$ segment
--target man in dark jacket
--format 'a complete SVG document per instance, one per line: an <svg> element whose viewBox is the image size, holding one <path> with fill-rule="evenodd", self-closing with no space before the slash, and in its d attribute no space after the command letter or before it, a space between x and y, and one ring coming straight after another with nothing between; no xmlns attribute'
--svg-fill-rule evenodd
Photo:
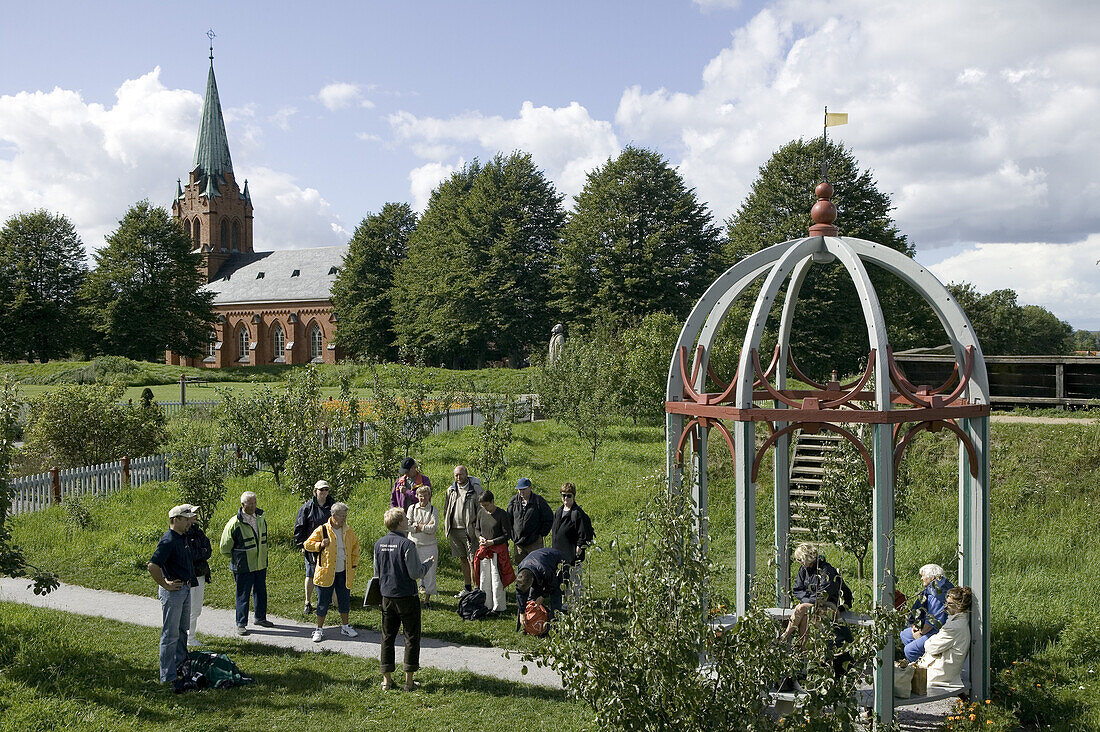
<svg viewBox="0 0 1100 732"><path fill-rule="evenodd" d="M421 626L421 608L416 580L423 576L434 560L434 555L424 562L420 562L415 544L407 537L409 526L405 511L399 508L391 508L384 514L384 523L389 532L374 544L374 569L379 581L382 598L382 635L380 653L381 670L383 674L382 689L387 690L395 688L392 676L395 666L395 638L399 629L404 628L405 648L403 666L405 673L405 691L415 690L414 672L419 669Z"/></svg>
<svg viewBox="0 0 1100 732"><path fill-rule="evenodd" d="M159 648L160 678L161 683L174 683L177 692L182 690L181 681L177 679L179 665L187 659L186 641L190 609L190 588L194 567L192 555L184 537L196 515L188 503L171 508L168 515L170 528L161 538L147 565L147 570L159 586L159 596L162 607L163 622Z"/></svg>
<svg viewBox="0 0 1100 732"><path fill-rule="evenodd" d="M192 553L194 576L191 581L190 594L190 608L189 629L187 641L187 646L200 646L204 645L197 639L197 619L201 612L204 599L205 586L211 579L209 560L212 554L212 545L203 528L199 525L198 506L190 505L191 510L196 514L184 538Z"/></svg>
<svg viewBox="0 0 1100 732"><path fill-rule="evenodd" d="M562 611L561 580L561 568L565 558L562 553L552 548L538 548L529 553L523 561L519 563L516 569L516 586L518 615L517 622L517 630L522 628L523 616L529 600L547 608L548 619L552 620L555 610Z"/></svg>
<svg viewBox="0 0 1100 732"><path fill-rule="evenodd" d="M801 565L791 592L800 603L795 608L788 626L780 636L780 641L787 642L795 632L799 633L800 643L804 644L808 633L809 612L814 609L830 616L835 616L841 605L850 607L852 603L852 593L840 576L839 572L821 556L812 544L802 543L796 549L793 556Z"/></svg>
<svg viewBox="0 0 1100 732"><path fill-rule="evenodd" d="M304 584L305 594L304 615L309 616L315 611L312 602L314 587L313 579L317 561L317 553L305 551L303 544L317 528L328 521L331 516L331 510L334 500L330 494L330 487L326 480L318 480L314 487L314 495L302 505L297 515L294 530L294 539L304 558L305 579Z"/></svg>
<svg viewBox="0 0 1100 732"><path fill-rule="evenodd" d="M544 546L544 539L551 531L554 519L553 511L543 497L533 491L532 482L527 478L520 478L517 483L516 493L508 504L507 510L512 520L512 538L515 548L515 559L514 564L519 565L528 554Z"/></svg>

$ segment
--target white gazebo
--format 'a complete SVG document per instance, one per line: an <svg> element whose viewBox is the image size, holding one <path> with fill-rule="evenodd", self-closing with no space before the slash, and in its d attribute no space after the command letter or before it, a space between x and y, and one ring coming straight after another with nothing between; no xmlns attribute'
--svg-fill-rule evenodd
<svg viewBox="0 0 1100 732"><path fill-rule="evenodd" d="M776 601L779 607L789 607L789 458L792 432L830 431L853 443L864 458L874 495L873 596L876 605L894 605L894 495L896 470L906 447L918 431L949 429L959 439L959 583L973 588L969 682L972 695L989 698L989 388L983 355L968 318L940 281L916 261L886 246L859 239L838 236L832 185L819 183L808 237L775 244L741 260L721 275L705 292L684 324L670 365L666 397L666 427L669 491L683 491L684 461L690 459L691 495L697 507L696 526L699 541L707 542L707 438L713 429L723 436L736 463L736 613L741 616L749 605L755 565L755 496L757 471L766 451L774 446ZM815 264L838 261L845 267L859 295L870 349L865 372L851 383L816 383L800 372L789 344L800 288ZM879 301L864 264L869 263L887 270L917 291L937 315L955 355L955 373L940 387L911 384L894 360ZM707 363L723 321L737 299L763 276L741 348L737 372L726 386ZM879 719L892 719L894 642L891 638L881 653L874 677L874 706ZM788 281L774 354L766 371L761 365L759 349L765 324L782 285ZM843 425L870 424L870 446ZM788 368L811 389L787 389ZM756 448L756 422L766 423L770 435ZM707 392L708 377L718 391Z"/></svg>

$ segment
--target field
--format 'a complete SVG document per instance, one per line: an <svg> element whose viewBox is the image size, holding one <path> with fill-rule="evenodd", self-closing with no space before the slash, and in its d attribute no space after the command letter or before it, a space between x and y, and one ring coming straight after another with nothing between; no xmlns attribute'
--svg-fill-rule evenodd
<svg viewBox="0 0 1100 732"><path fill-rule="evenodd" d="M993 424L992 432L992 643L996 702L1018 710L1023 721L1051 729L1100 729L1100 645L1092 625L1100 567L1089 551L1100 497L1100 425ZM638 534L637 509L662 487L656 477L663 469L664 442L661 428L619 424L595 461L571 431L553 422L517 425L506 481L490 487L507 499L517 476L528 475L555 506L555 488L567 479L578 484L578 502L592 515L599 545ZM36 564L56 570L64 580L89 586L152 595L154 587L143 567L163 527L165 511L178 500L171 485L149 485L116 496L89 501L92 525L82 529L72 523L60 507L13 520L12 531ZM932 561L954 572L957 529L956 446L944 436L924 434L914 444L907 458L927 465L909 488L910 517L897 526L897 569L901 588L911 595L918 585L917 568ZM272 612L295 618L302 605L300 560L289 538L298 501L262 474L232 481L229 496L216 516L210 533L214 536L235 509L237 491L255 489L268 516L272 542L269 588ZM456 563L445 557L439 578L443 601L425 616L425 635L465 643L523 649L535 641L516 634L509 618L474 624L459 621L450 596L462 586ZM732 567L733 467L721 438L711 446L711 551L727 591ZM388 503L389 487L380 481L368 481L347 498L351 508L349 520L366 546L382 534L380 516ZM442 488L453 465L465 460L474 441L468 431L430 437L421 459L426 473ZM772 539L770 475L762 470L757 497L758 568L765 573ZM232 608L231 584L226 565L216 560L214 582L207 592L208 604ZM870 588L855 581L855 560L835 549L828 556L856 587L858 597L868 598ZM154 677L155 644L151 638L135 641L138 666ZM604 570L599 551L591 553L590 570L597 586ZM18 683L34 694L58 694L51 686L23 680ZM353 611L352 624L372 628L371 615ZM574 716L561 729L575 729L585 714L572 707ZM502 711L508 702L491 695L484 702ZM10 702L17 692L0 692Z"/></svg>

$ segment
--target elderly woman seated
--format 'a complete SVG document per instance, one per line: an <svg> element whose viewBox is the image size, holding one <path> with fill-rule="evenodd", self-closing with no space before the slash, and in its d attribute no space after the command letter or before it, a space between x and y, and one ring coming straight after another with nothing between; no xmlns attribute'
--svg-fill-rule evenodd
<svg viewBox="0 0 1100 732"><path fill-rule="evenodd" d="M926 641L924 653L915 665L927 669L927 683L929 688L954 690L963 688L962 674L970 646L971 639L969 614L972 603L972 591L969 586L951 588L947 591L945 605L948 618L938 632Z"/></svg>
<svg viewBox="0 0 1100 732"><path fill-rule="evenodd" d="M943 568L934 564L927 564L920 568L921 579L924 586L913 604L910 616L910 627L905 628L900 634L906 660L913 663L923 655L928 639L937 633L939 628L947 621L947 611L945 603L947 592L954 587L945 577Z"/></svg>
<svg viewBox="0 0 1100 732"><path fill-rule="evenodd" d="M852 593L840 576L839 572L820 555L816 547L811 544L804 543L795 548L794 557L801 565L791 592L800 602L795 608L788 626L779 637L779 642L787 643L794 633L798 631L800 644L804 644L808 633L809 613L814 607L834 617L840 606L852 606Z"/></svg>

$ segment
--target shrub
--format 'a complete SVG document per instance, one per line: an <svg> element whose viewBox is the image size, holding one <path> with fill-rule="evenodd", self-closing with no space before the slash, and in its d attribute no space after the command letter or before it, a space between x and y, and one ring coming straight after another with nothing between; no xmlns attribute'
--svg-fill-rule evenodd
<svg viewBox="0 0 1100 732"><path fill-rule="evenodd" d="M211 431L207 425L191 420L176 420L174 427L174 435L169 444L170 457L169 462L171 479L178 485L180 501L197 506L199 525L205 531L217 506L224 498L226 493L225 480L228 464L227 448L216 443L217 431Z"/></svg>
<svg viewBox="0 0 1100 732"><path fill-rule="evenodd" d="M658 423L663 421L665 413L665 398L670 360L681 328L681 321L669 313L651 313L645 317L638 326L625 330L620 337L623 356L620 399L619 408L623 415L632 419L636 425L639 420L648 423Z"/></svg>
<svg viewBox="0 0 1100 732"><path fill-rule="evenodd" d="M537 383L542 406L548 414L576 431L581 439L589 445L594 461L599 446L605 439L619 405L622 368L616 348L609 345L607 336L595 333L576 336L567 340L558 358L552 363L547 363L540 371Z"/></svg>
<svg viewBox="0 0 1100 732"><path fill-rule="evenodd" d="M489 395L469 393L462 399L483 416L483 421L475 429L476 441L469 459L469 467L472 472L480 477L485 487L489 488L492 483L504 477L507 464L507 452L513 440L513 424L515 420L515 410L514 401L510 395L499 397Z"/></svg>

